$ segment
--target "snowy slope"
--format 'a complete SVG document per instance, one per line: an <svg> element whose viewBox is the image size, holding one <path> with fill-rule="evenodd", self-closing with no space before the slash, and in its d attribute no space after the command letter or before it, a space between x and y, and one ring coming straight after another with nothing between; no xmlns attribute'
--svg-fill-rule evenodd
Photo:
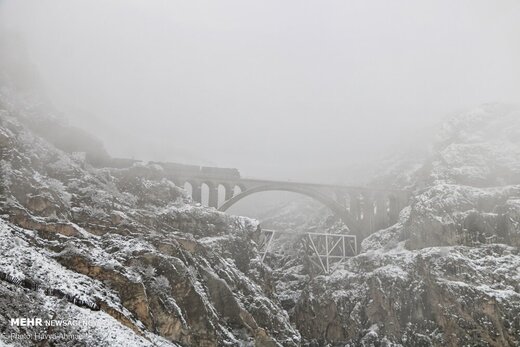
<svg viewBox="0 0 520 347"><path fill-rule="evenodd" d="M25 123L28 118L17 113L26 111L3 108L0 112L1 191L5 201L1 206L0 237L0 341L25 345L44 343L45 338L41 336L19 342L10 335L40 332L28 327L11 327L9 321L11 317L37 316L46 319L84 319L93 324L88 335L76 339L80 345L91 346L119 345L124 346L172 346L178 344L187 346L298 345L299 334L290 324L288 315L269 292L264 290L266 283L255 267L262 266L250 260L257 256L255 242L257 222L247 218L229 216L214 210L195 206L183 190L161 176L160 167L140 162L128 169L95 169L81 156L67 154L33 132ZM74 335L86 332L78 327L54 327L53 332ZM56 345L70 346L70 339L60 341Z"/></svg>
<svg viewBox="0 0 520 347"><path fill-rule="evenodd" d="M278 295L305 340L320 344L358 346L520 346L520 184L520 115L515 107L490 104L448 119L440 128L430 154L412 173L406 171L406 184L416 189L409 205L403 210L396 225L375 233L363 241L361 254L348 260L331 276L309 277L300 266L282 268L277 285ZM388 180L398 182L400 178Z"/></svg>

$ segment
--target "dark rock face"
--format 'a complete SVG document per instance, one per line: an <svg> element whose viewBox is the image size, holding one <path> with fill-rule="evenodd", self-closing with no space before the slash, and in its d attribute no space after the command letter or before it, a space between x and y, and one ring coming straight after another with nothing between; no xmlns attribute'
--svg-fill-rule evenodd
<svg viewBox="0 0 520 347"><path fill-rule="evenodd" d="M499 245L494 245L474 249L460 246L452 248L430 248L427 252L401 250L390 253L370 252L352 259L345 264L345 269L331 276L314 281L303 292L297 303L292 317L303 337L310 341L309 345L319 346L329 342L333 345L388 346L396 345L403 346L516 346L520 341L520 319L518 315L520 308L520 299L518 281L518 267L520 256L515 248ZM502 269L497 275L496 268Z"/></svg>

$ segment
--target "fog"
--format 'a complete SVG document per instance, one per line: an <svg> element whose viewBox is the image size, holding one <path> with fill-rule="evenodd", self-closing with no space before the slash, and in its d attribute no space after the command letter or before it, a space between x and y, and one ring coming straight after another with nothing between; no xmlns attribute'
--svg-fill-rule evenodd
<svg viewBox="0 0 520 347"><path fill-rule="evenodd" d="M38 73L44 91L55 107L75 124L98 136L113 156L240 168L245 176L302 180L356 180L354 172L424 138L442 117L487 102L520 102L520 1L511 1L265 1L53 0L0 0L0 29L18 35Z"/></svg>

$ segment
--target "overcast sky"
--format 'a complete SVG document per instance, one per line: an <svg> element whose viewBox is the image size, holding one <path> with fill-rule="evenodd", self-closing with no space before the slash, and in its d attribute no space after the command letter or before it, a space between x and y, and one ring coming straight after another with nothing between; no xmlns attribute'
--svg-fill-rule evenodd
<svg viewBox="0 0 520 347"><path fill-rule="evenodd" d="M520 0L346 1L264 0L260 1L86 0L0 0L0 26L21 35L54 105L79 125L94 133L103 140L110 153L116 156L237 167L247 176L307 179L312 176L325 178L327 172L337 172L372 160L451 113L491 101L520 102Z"/></svg>

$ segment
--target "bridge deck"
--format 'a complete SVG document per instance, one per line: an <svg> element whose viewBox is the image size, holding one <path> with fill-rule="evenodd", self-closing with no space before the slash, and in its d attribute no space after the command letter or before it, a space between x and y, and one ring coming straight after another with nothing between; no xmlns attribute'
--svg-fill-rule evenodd
<svg viewBox="0 0 520 347"><path fill-rule="evenodd" d="M253 183L269 185L275 185L279 184L288 185L300 186L317 187L323 187L330 188L335 190L337 189L354 190L376 192L382 192L400 194L409 194L409 192L405 190L394 189L384 188L377 188L365 186L356 186L337 184L332 184L313 182L307 182L288 180L274 180L260 179L249 177L244 177L237 180L240 182L249 183Z"/></svg>

